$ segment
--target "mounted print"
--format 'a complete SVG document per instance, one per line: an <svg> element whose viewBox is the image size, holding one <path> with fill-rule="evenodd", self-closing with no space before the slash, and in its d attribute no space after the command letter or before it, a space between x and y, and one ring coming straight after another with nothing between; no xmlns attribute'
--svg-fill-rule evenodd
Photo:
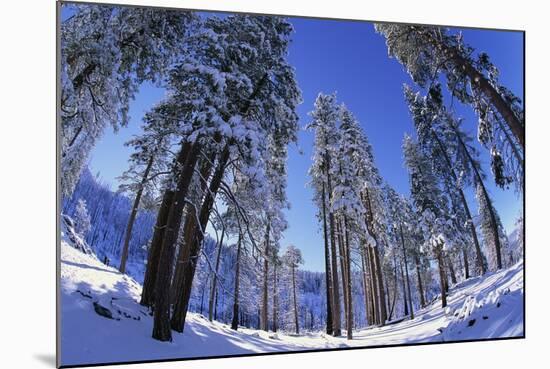
<svg viewBox="0 0 550 369"><path fill-rule="evenodd" d="M413 24L67 2L58 5L58 365L63 367L412 345L524 337L524 181L525 175L524 32Z"/></svg>

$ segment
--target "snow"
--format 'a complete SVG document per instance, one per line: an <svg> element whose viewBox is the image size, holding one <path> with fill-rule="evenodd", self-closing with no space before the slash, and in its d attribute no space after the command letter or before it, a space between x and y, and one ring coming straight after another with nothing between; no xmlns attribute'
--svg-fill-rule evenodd
<svg viewBox="0 0 550 369"><path fill-rule="evenodd" d="M467 280L453 287L449 293L447 309L442 309L438 299L415 314L416 318L380 327L371 327L354 332L354 339L349 341L344 337L332 337L319 332L296 335L259 331L241 328L236 333L226 325L215 321L211 322L199 314L189 312L184 334L173 332L173 341L168 343L154 340L151 336L153 322L146 309L138 304L141 291L141 285L130 277L119 273L116 269L102 264L95 256L86 254L72 247L70 239L62 238L61 249L61 365L90 364L108 362L200 357L283 351L293 351L344 347L373 346L397 344L523 336L523 261L508 269ZM112 314L112 319L99 315L95 309L107 308Z"/></svg>

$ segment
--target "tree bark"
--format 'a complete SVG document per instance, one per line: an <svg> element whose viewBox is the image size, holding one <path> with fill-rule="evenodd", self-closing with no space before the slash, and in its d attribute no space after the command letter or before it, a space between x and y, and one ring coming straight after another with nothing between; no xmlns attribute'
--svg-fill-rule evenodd
<svg viewBox="0 0 550 369"><path fill-rule="evenodd" d="M326 324L326 333L332 336L333 330L332 307L332 292L331 277L330 256L328 234L326 214L326 203L325 184L323 181L322 192L322 213L323 223L324 245L325 267L325 274L326 296L326 311L327 315Z"/></svg>
<svg viewBox="0 0 550 369"><path fill-rule="evenodd" d="M277 265L276 261L273 265L273 283L272 298L273 300L272 305L273 303L272 310L272 317L273 323L272 321L273 332L277 332L278 326L277 322L278 320L277 305L278 307L277 294Z"/></svg>
<svg viewBox="0 0 550 369"><path fill-rule="evenodd" d="M295 317L295 330L296 334L299 334L299 325L298 316L297 305L296 286L295 267L293 264L291 267L292 275L293 295L294 319Z"/></svg>
<svg viewBox="0 0 550 369"><path fill-rule="evenodd" d="M340 307L339 282L337 264L337 256L335 234L335 221L333 212L329 209L330 240L331 244L331 261L332 283L332 298L333 304L332 308L333 318L333 336L341 336L341 314ZM329 195L329 203L332 196L332 188L330 170L330 161L328 157L325 157L325 161L327 165L326 173L327 175L327 183Z"/></svg>
<svg viewBox="0 0 550 369"><path fill-rule="evenodd" d="M347 316L349 301L348 302L347 283L348 278L347 273L347 269L345 263L346 257L344 239L342 230L342 226L338 217L336 221L337 223L337 230L339 251L340 255L339 259L340 263L340 269L342 276L341 281L342 279L342 289L344 304L344 314L347 325L348 318L348 314Z"/></svg>
<svg viewBox="0 0 550 369"><path fill-rule="evenodd" d="M166 191L163 198L157 217L156 223L154 229L153 236L151 241L147 264L144 276L144 280L140 304L144 306L151 307L153 306L155 298L155 285L158 268L158 262L160 257L160 253L162 245L162 241L167 220L174 193L173 191Z"/></svg>
<svg viewBox="0 0 550 369"><path fill-rule="evenodd" d="M444 264L443 260L442 251L438 251L437 259L438 263L439 270L440 284L441 294L442 308L444 308L447 306L446 289L447 291L446 284L446 275L444 269Z"/></svg>
<svg viewBox="0 0 550 369"><path fill-rule="evenodd" d="M262 296L261 313L261 330L268 331L268 289L269 263L268 256L269 258L270 226L269 218L268 221L265 237L265 247L264 251L265 253L264 257L263 280Z"/></svg>
<svg viewBox="0 0 550 369"><path fill-rule="evenodd" d="M400 232L402 244L403 257L404 261L406 278L407 288L407 294L409 302L410 320L414 319L414 310L412 300L412 298L410 282L407 257L404 239L403 233L402 224L400 224Z"/></svg>
<svg viewBox="0 0 550 369"><path fill-rule="evenodd" d="M370 277L372 296L374 316L374 321L377 325L381 324L380 311L380 301L378 287L379 285L377 281L378 276L377 276L374 262L374 258L373 247L367 245L367 251Z"/></svg>
<svg viewBox="0 0 550 369"><path fill-rule="evenodd" d="M237 244L237 253L236 257L235 276L234 293L233 310L233 314L231 326L231 329L236 330L238 329L239 304L239 291L240 269L240 264L241 246L242 238L240 233Z"/></svg>
<svg viewBox="0 0 550 369"><path fill-rule="evenodd" d="M221 256L221 254L225 232L225 229L222 225L222 231L219 243L217 246L217 251L215 267L215 271L213 276L210 294L209 303L209 321L213 321L213 312L214 302L216 298L217 278Z"/></svg>
<svg viewBox="0 0 550 369"><path fill-rule="evenodd" d="M199 165L201 169L199 173L200 179L199 192L199 198L196 200L197 204L193 205L188 203L186 206L188 210L185 219L182 238L180 236L179 248L171 290L171 303L176 304L178 298L181 298L181 293L184 282L184 275L185 269L190 267L192 264L197 262L198 256L193 260L191 253L198 224L197 223L199 215L196 206L201 204L208 186L208 179L211 173L212 166L212 162L216 160L214 155L210 160L201 160Z"/></svg>
<svg viewBox="0 0 550 369"><path fill-rule="evenodd" d="M464 278L466 279L470 278L468 257L466 249L463 248L462 252L463 256L464 264Z"/></svg>
<svg viewBox="0 0 550 369"><path fill-rule="evenodd" d="M344 214L344 222L343 226L345 234L345 255L346 275L347 287L346 285L347 297L347 322L346 326L347 334L347 339L350 340L353 338L353 332L352 334L353 326L353 322L352 297L351 290L352 286L351 275L351 260L350 255L349 234L347 224L347 218Z"/></svg>
<svg viewBox="0 0 550 369"><path fill-rule="evenodd" d="M361 248L362 275L365 303L366 321L368 326L372 325L374 321L374 315L372 303L372 295L370 290L370 286L367 274L367 265L365 253L366 253L365 248Z"/></svg>
<svg viewBox="0 0 550 369"><path fill-rule="evenodd" d="M207 225L215 199L217 193L224 175L230 152L227 144L222 152L208 189L205 195L201 208L197 225L192 233L195 235L192 238L191 249L189 253L189 260L191 261L183 271L183 280L182 287L176 300L171 321L171 326L175 331L182 332L184 328L185 320L188 309L189 301L191 294L191 290L196 269L197 261L199 257Z"/></svg>
<svg viewBox="0 0 550 369"><path fill-rule="evenodd" d="M198 142L194 142L186 161L178 182L174 196L174 201L170 209L164 234L160 256L156 284L154 322L152 338L162 341L171 341L172 337L170 327L170 288L172 276L172 265L174 257L176 242L178 237L181 220L186 198L193 173L200 151L200 146Z"/></svg>
<svg viewBox="0 0 550 369"><path fill-rule="evenodd" d="M417 275L418 287L420 298L420 303L422 308L426 306L426 302L424 294L424 290L421 276L421 272L420 261L418 255L415 254L415 262Z"/></svg>
<svg viewBox="0 0 550 369"><path fill-rule="evenodd" d="M165 231L167 227L168 218L174 199L175 193L172 189L167 189L164 194L160 209L159 210L152 240L148 256L148 261L144 277L144 283L142 291L141 304L150 307L154 304L155 298L155 289L159 263ZM188 142L183 142L174 167L175 172L179 166L184 166L191 151L192 144Z"/></svg>

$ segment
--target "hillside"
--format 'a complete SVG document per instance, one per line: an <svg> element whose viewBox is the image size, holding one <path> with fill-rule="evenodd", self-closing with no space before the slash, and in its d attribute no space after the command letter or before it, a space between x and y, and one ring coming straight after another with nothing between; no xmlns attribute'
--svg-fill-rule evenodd
<svg viewBox="0 0 550 369"><path fill-rule="evenodd" d="M274 334L244 328L236 332L220 322L210 322L200 314L189 313L184 334L173 333L173 342L165 343L154 340L150 337L153 322L146 309L138 304L141 289L141 285L133 279L102 263L92 254L86 254L73 247L66 227L63 227L61 248L61 364L66 365L121 361L132 361L177 358L200 357L282 351L293 351L354 346L366 346L411 343L452 341L485 338L523 336L523 263L519 262L509 269L468 280L453 287L449 296L449 307L442 309L438 300L416 313L416 319L379 327L372 327L355 332L353 341L349 341L344 337L335 338L319 333L309 333L299 336L278 333Z"/></svg>

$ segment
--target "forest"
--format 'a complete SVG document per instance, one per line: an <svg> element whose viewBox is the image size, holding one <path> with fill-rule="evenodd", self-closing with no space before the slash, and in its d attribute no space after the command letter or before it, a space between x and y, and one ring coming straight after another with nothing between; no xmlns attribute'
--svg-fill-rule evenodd
<svg viewBox="0 0 550 369"><path fill-rule="evenodd" d="M64 4L60 29L60 137L61 215L64 232L81 250L121 276L129 276L140 288L138 306L152 321L148 339L172 342L198 314L207 322L219 322L234 331L280 332L295 337L316 333L351 340L366 329L415 320L429 307L446 310L454 286L481 280L518 266L523 260L523 214L518 215L513 234L505 228L491 192L495 188L513 193L522 205L524 192L525 128L523 101L499 81L500 73L490 55L471 46L462 33L453 28L404 24L366 23L386 45L388 61L396 60L411 82L402 85L401 100L409 114L410 133L403 132L400 153L409 192L401 193L383 177L369 133L386 128L375 123L360 121L338 91L318 91L313 106L307 106L308 121L301 120L298 110L303 102L302 90L287 54L295 33L291 17L225 14L108 5ZM314 249L324 260L322 272L306 270L302 245L283 243L290 227L286 212L302 204L290 202L286 189L293 170L289 163L290 146L299 145L302 132L313 137L306 187L313 196L301 200L313 203L322 240ZM132 103L144 82L163 88L164 96L144 113L139 130L124 145L131 152L114 188L89 166L93 151L108 130L117 134L129 128ZM477 117L469 124L454 107L459 104ZM106 316L108 308L99 297L93 304L96 314Z"/></svg>

